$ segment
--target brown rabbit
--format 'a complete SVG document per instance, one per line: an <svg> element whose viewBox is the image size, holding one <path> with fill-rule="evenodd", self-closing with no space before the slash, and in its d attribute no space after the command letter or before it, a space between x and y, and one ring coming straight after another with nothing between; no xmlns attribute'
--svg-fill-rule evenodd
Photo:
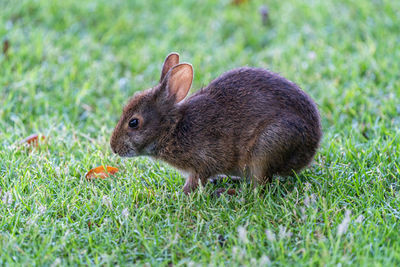
<svg viewBox="0 0 400 267"><path fill-rule="evenodd" d="M186 194L192 191L199 185L199 180L204 184L210 178L219 174L235 175L247 177L257 184L263 184L271 180L274 175L289 175L304 168L312 161L317 149L322 135L319 115L316 105L311 98L295 84L278 75L265 69L245 67L228 71L213 81L206 87L201 89L183 101L191 86L193 78L193 70L191 65L186 63L179 64L179 55L171 52L165 60L159 84L152 88L135 94L125 107L122 115L111 137L111 147L114 152L123 157L146 155L162 160L190 174L183 189Z"/></svg>

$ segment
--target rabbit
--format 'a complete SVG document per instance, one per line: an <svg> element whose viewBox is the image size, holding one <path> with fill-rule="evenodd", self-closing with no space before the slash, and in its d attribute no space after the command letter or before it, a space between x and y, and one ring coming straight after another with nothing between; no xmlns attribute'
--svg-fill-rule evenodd
<svg viewBox="0 0 400 267"><path fill-rule="evenodd" d="M187 63L179 63L179 54L171 53L166 58L163 65L159 82L155 87L137 93L128 102L111 136L110 144L113 152L123 157L148 156L161 160L188 174L183 190L187 194L195 190L201 182L203 186L208 180L220 174L240 176L249 179L254 185L262 185L270 182L274 175L286 176L298 172L310 164L318 148L322 134L319 111L313 100L294 83L266 69L249 67L243 67L231 70L212 81L208 86L197 91L185 100L193 81L193 66Z"/></svg>

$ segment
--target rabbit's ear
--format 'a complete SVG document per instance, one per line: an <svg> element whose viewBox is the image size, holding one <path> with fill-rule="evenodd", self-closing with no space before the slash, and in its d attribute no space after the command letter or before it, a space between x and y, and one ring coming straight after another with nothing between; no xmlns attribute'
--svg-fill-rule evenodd
<svg viewBox="0 0 400 267"><path fill-rule="evenodd" d="M163 65L160 79L160 83L161 83L168 72L174 66L179 64L179 54L174 52L172 52L166 57L164 62Z"/></svg>
<svg viewBox="0 0 400 267"><path fill-rule="evenodd" d="M177 103L184 99L188 93L193 81L193 68L191 64L186 63L182 63L173 67L169 72L166 78L166 85L169 96L174 96L175 100L175 103Z"/></svg>

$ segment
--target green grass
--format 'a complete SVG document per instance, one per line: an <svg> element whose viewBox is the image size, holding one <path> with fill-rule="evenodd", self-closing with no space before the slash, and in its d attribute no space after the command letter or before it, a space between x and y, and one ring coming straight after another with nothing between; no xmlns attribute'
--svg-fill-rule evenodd
<svg viewBox="0 0 400 267"><path fill-rule="evenodd" d="M126 1L94 1L0 0L0 41L10 40L7 56L0 54L0 265L129 265L201 265L258 266L269 263L274 266L302 265L307 266L400 266L400 31L400 2L388 0L360 1L343 0L271 1L252 0L240 6L231 5L229 1L168 0ZM171 51L179 51L182 60L191 62L195 69L194 91L225 71L238 66L247 65L269 68L296 82L315 99L319 106L323 122L324 138L314 164L298 176L275 180L264 193L253 189L245 183L232 184L228 181L216 185L212 184L189 196L182 195L183 177L170 166L144 158L121 159L111 153L108 142L125 102L134 92L156 85L164 57ZM103 164L117 167L121 170L112 178L91 182L85 180L84 175L89 169ZM47 135L47 143L34 150L19 145L19 141L34 132ZM239 196L214 198L212 192L222 185L240 190ZM258 8L267 2L270 13L270 25L262 26Z"/></svg>

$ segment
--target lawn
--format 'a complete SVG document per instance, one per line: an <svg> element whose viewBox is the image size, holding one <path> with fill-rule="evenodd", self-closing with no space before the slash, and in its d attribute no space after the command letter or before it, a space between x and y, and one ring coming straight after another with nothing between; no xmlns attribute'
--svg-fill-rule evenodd
<svg viewBox="0 0 400 267"><path fill-rule="evenodd" d="M87 0L0 0L0 246L0 266L26 265L47 266L67 265L212 266L289 266L397 266L400 262L400 1L382 0L365 1L347 0L266 1L250 0L236 6L229 1L167 0L159 1ZM188 197L182 193L184 177L168 165L145 158L123 159L113 154L109 146L110 135L128 98L135 92L153 86L158 81L163 60L170 51L180 52L181 60L194 64L195 76L192 92L199 89L228 69L245 65L268 68L296 82L317 102L321 113L324 136L314 163L303 172L288 178L277 177L264 191L254 189L245 182L233 183L229 180L207 185ZM89 183L84 177L88 170L102 164L119 168L117 175ZM47 137L37 148L20 145L21 140L34 132ZM239 195L217 197L212 193L219 187L235 188ZM267 4L270 21L264 25L259 12Z"/></svg>

